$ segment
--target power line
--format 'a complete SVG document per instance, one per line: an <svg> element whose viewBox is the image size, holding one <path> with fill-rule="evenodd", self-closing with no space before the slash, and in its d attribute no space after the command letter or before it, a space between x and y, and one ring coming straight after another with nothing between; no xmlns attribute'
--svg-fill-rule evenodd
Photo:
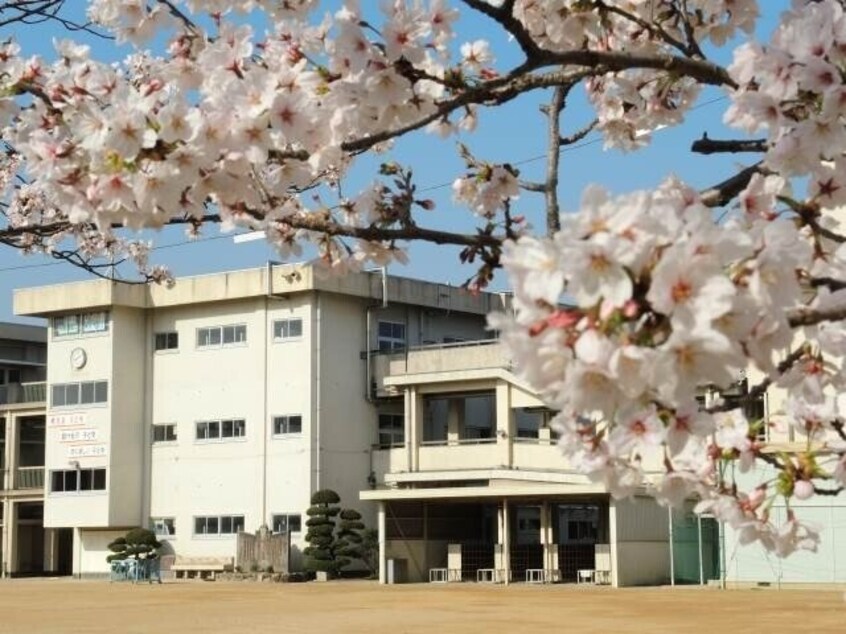
<svg viewBox="0 0 846 634"><path fill-rule="evenodd" d="M189 240L163 245L153 246L150 251L157 251L231 238L229 234ZM67 265L64 261L21 265L0 268L0 273L22 270ZM560 153L570 152L602 142L602 136L595 137L571 146L560 147ZM528 164L547 159L547 153L511 162L515 166ZM688 113L727 99L725 95L708 100L691 108ZM453 183L452 181L424 187L417 191L426 192L451 187ZM668 128L659 128L657 131Z"/></svg>

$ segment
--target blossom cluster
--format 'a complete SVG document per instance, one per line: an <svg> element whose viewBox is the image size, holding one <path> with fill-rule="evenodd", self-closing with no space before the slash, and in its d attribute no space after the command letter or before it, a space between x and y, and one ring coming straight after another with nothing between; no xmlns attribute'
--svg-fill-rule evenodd
<svg viewBox="0 0 846 634"><path fill-rule="evenodd" d="M56 41L56 60L27 55L13 39L0 44L0 206L17 247L52 252L74 238L81 256L130 257L155 280L167 273L148 264L149 245L120 236L114 228L149 229L179 222L193 235L210 219L227 228L262 229L284 258L312 243L329 269L341 271L406 259L397 235L421 235L411 211L432 209L433 201L417 199L409 171L387 161L375 182L349 197L340 185L363 153L387 153L395 139L421 129L443 136L477 129L483 111L542 86L568 87L581 80L607 147L633 150L648 142L651 130L681 123L706 82L725 85L731 102L724 121L750 134L766 135L752 144L764 154L757 174L723 191L738 204L717 214L713 201L673 178L654 191L612 196L598 186L586 190L579 212L562 216L560 230L547 237L529 236L516 169L464 156L471 170L453 183L454 200L470 209L483 227L461 244L463 261L483 260L486 281L501 259L514 287L514 313L491 316L521 374L557 413L562 448L570 465L624 497L649 482L659 500L669 505L699 497L699 508L732 524L746 541L759 541L780 555L815 546L819 535L792 511L778 526L769 513L776 495L793 503L846 484L846 437L834 395L845 386L846 333L837 315L846 303L846 245L834 210L846 201L846 13L838 0L795 0L766 45L751 41L738 47L727 71L709 62L705 51L754 32L759 11L756 0L531 0L466 2L507 30L527 57L514 69L499 68L486 40L456 41L459 12L449 0L384 0L378 25L372 3L345 0L321 17L319 0L90 0L88 17L134 51L121 63L104 63L78 41ZM776 456L759 440L764 421L719 401L747 370L763 377L753 390L777 383L788 395L786 407L766 421L806 440L804 451ZM748 490L731 480L729 471L747 472L763 461L778 475ZM550 182L533 187L552 197ZM835 315L829 319L807 319L814 312Z"/></svg>
<svg viewBox="0 0 846 634"><path fill-rule="evenodd" d="M789 394L788 419L810 441L822 441L838 420L830 392L842 386L843 328L828 328L828 337L809 329L794 366L779 379L777 367L796 341L788 316L806 302L801 280L815 265L813 237L790 218L776 213L776 197L762 194L774 187L769 177L755 176L741 197L756 213L742 211L719 223L696 191L671 178L655 191L613 197L597 186L586 191L578 213L563 216L561 230L550 238L524 237L506 245L503 261L514 289L514 315L493 315L491 325L500 330L519 371L556 411L561 446L572 467L605 484L614 496L625 497L650 481L658 500L673 506L693 497L701 499L700 508L737 527L744 542L757 540L780 555L816 546L816 532L793 515L788 523L778 526L769 518L769 501L777 495L804 500L814 493L814 482L837 476L815 462L811 454L784 465L778 481L746 492L725 478L724 463L735 462L741 474L768 456L758 437L763 420L747 419L741 411L721 411L720 402L707 394L731 388L749 367L779 380Z"/></svg>

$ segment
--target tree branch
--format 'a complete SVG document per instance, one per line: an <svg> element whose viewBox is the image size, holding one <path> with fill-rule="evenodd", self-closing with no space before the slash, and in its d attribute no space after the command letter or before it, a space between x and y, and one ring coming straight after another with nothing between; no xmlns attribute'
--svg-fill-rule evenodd
<svg viewBox="0 0 846 634"><path fill-rule="evenodd" d="M757 173L763 173L762 163L759 162L744 169L735 175L707 189L700 192L700 199L703 204L708 207L718 207L725 206L747 187L753 175Z"/></svg>
<svg viewBox="0 0 846 634"><path fill-rule="evenodd" d="M766 152L768 148L766 139L742 140L718 140L708 138L705 133L702 138L693 142L691 146L691 151L697 153L707 155L717 153L734 153L757 152Z"/></svg>
<svg viewBox="0 0 846 634"><path fill-rule="evenodd" d="M566 98L571 86L559 86L554 89L552 100L546 108L546 113L548 117L548 139L546 180L544 189L546 206L546 219L547 235L550 237L560 229L560 211L558 199L559 170L561 138L560 131L560 115L565 105Z"/></svg>

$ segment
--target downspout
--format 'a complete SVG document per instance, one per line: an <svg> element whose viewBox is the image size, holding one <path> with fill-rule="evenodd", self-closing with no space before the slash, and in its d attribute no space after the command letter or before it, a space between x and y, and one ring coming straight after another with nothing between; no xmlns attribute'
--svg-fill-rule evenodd
<svg viewBox="0 0 846 634"><path fill-rule="evenodd" d="M315 410L316 450L315 466L316 472L315 484L316 490L321 490L321 420L322 414L321 391L321 295L318 290L316 308L315 343L315 387L316 391Z"/></svg>
<svg viewBox="0 0 846 634"><path fill-rule="evenodd" d="M365 398L368 403L373 403L373 398L371 389L372 377L372 311L379 308L383 309L388 307L388 288L387 267L380 267L381 277L382 296L380 304L371 305L366 308L366 347L365 356L366 360L365 379Z"/></svg>
<svg viewBox="0 0 846 634"><path fill-rule="evenodd" d="M142 378L143 401L142 406L141 445L142 484L139 526L149 526L151 501L152 425L152 400L154 364L152 309L146 308L144 314L144 331L146 340L144 344L144 368Z"/></svg>
<svg viewBox="0 0 846 634"><path fill-rule="evenodd" d="M269 395L268 385L269 379L268 373L269 367L269 301L272 295L272 278L273 262L268 260L266 264L265 283L264 312L263 365L263 385L262 422L261 426L262 432L262 443L261 506L261 520L260 527L267 526L267 450L269 430L268 419L269 407L268 403Z"/></svg>

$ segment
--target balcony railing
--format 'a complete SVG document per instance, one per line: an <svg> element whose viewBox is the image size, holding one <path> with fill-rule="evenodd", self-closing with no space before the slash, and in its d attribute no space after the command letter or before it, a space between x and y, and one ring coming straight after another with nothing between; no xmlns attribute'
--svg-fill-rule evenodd
<svg viewBox="0 0 846 634"><path fill-rule="evenodd" d="M4 385L0 385L0 404L15 404L38 403L46 402L46 382L30 382L17 384L13 383Z"/></svg>
<svg viewBox="0 0 846 634"><path fill-rule="evenodd" d="M16 472L15 485L15 489L41 489L44 485L44 477L45 469L42 465L35 467L19 467Z"/></svg>

